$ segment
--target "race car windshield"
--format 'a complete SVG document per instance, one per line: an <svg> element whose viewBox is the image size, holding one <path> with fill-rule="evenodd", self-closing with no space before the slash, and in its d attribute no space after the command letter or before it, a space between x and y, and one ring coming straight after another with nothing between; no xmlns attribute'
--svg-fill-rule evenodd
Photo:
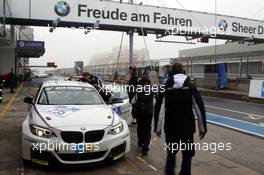
<svg viewBox="0 0 264 175"><path fill-rule="evenodd" d="M74 87L62 86L59 86L55 87L47 87L43 89L39 98L38 103L38 104L45 105L98 105L103 104L103 102L96 90L86 87Z"/></svg>

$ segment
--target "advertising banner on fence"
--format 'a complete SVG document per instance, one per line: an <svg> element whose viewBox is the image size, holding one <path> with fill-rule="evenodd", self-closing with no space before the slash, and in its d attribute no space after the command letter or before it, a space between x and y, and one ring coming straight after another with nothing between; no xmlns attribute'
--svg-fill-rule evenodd
<svg viewBox="0 0 264 175"><path fill-rule="evenodd" d="M263 98L264 100L264 80L251 80L250 82L250 86L249 97L259 98Z"/></svg>

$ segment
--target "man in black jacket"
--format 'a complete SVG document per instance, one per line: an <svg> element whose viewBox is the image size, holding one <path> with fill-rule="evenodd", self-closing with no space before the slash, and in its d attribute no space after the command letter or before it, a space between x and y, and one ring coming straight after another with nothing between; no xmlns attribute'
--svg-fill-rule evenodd
<svg viewBox="0 0 264 175"><path fill-rule="evenodd" d="M155 108L154 118L155 120L155 133L160 133L157 131L160 114L164 111L160 111L164 97L165 99L165 111L164 128L166 140L167 158L165 171L167 175L175 175L175 167L176 155L179 149L182 151L182 163L181 168L180 175L191 175L191 162L192 158L195 154L194 148L192 144L194 140L193 141L193 136L195 132L195 119L193 111L193 106L197 104L200 114L202 128L199 133L201 139L204 137L207 131L206 124L206 117L204 104L199 92L196 87L184 73L183 67L180 63L173 64L172 72L165 84L165 93L159 93ZM187 147L185 149L180 149L181 143Z"/></svg>
<svg viewBox="0 0 264 175"><path fill-rule="evenodd" d="M154 94L151 87L151 83L147 74L146 74L142 76L141 80L139 80L137 88L136 96L136 100L134 105L135 109L136 110L138 115L137 118L137 130L138 142L138 146L142 148L142 156L146 156L149 150L149 146L151 138L151 128L153 112L153 102Z"/></svg>
<svg viewBox="0 0 264 175"><path fill-rule="evenodd" d="M132 124L136 125L137 123L137 116L138 114L136 110L135 105L131 103L131 101L135 95L136 93L135 94L135 89L138 83L138 79L136 71L137 71L136 67L134 67L130 66L129 69L130 78L128 82L129 87L127 89L129 98L129 102L130 102L132 106L132 110L131 112L133 119Z"/></svg>

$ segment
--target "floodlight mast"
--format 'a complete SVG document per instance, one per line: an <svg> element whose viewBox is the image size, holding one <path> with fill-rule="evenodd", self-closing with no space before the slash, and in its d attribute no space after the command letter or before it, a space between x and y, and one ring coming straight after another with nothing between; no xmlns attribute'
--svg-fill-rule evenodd
<svg viewBox="0 0 264 175"><path fill-rule="evenodd" d="M5 29L6 19L5 15L6 17L6 12L5 7L6 9L6 4L5 0L3 0L3 35L5 38Z"/></svg>

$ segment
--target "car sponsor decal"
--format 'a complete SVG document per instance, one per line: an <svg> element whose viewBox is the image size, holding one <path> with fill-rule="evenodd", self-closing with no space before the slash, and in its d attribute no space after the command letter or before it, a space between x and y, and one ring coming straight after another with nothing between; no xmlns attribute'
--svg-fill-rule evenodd
<svg viewBox="0 0 264 175"><path fill-rule="evenodd" d="M39 117L44 123L47 127L52 128L54 127L52 127L44 120L39 111L38 111L36 106L34 104L34 110L36 111L37 115L38 117L39 115Z"/></svg>
<svg viewBox="0 0 264 175"><path fill-rule="evenodd" d="M112 108L114 112L116 112L118 115L122 115L122 110L121 106L117 106L117 107Z"/></svg>
<svg viewBox="0 0 264 175"><path fill-rule="evenodd" d="M79 108L68 106L55 106L50 108L49 108L44 111L45 113L55 116L61 117L65 117L70 114L74 112L76 112L80 110Z"/></svg>

